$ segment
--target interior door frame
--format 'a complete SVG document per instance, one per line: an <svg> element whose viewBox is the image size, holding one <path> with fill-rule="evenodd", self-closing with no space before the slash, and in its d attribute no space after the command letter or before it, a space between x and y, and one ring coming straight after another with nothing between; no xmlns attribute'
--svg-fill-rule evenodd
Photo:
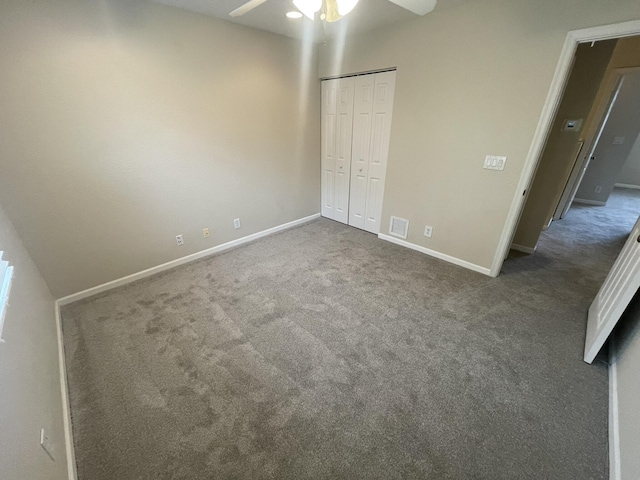
<svg viewBox="0 0 640 480"><path fill-rule="evenodd" d="M525 202L531 184L564 92L570 73L574 57L578 44L583 43L640 35L640 19L616 24L570 31L567 35L556 68L546 100L517 186L513 196L507 217L492 263L489 274L493 277L497 277L508 252L518 224Z"/></svg>

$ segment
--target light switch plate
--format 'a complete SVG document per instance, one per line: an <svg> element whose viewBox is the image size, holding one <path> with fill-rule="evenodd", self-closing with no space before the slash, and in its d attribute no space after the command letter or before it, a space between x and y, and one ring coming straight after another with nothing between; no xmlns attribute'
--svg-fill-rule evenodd
<svg viewBox="0 0 640 480"><path fill-rule="evenodd" d="M562 130L563 132L570 131L578 131L582 128L583 119L566 119L563 121Z"/></svg>
<svg viewBox="0 0 640 480"><path fill-rule="evenodd" d="M500 170L500 171L504 170L507 158L504 156L500 156L486 155L483 168L493 170Z"/></svg>

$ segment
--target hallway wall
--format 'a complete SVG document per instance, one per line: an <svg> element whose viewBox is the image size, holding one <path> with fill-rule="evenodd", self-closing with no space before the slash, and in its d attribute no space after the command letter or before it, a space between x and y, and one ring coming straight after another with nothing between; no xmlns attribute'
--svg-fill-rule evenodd
<svg viewBox="0 0 640 480"><path fill-rule="evenodd" d="M576 201L585 200L602 204L606 203L625 163L640 132L640 70L625 76L615 104L608 119L594 153L594 157L591 161L576 195Z"/></svg>
<svg viewBox="0 0 640 480"><path fill-rule="evenodd" d="M640 135L638 135L619 175L616 183L630 185L640 186Z"/></svg>

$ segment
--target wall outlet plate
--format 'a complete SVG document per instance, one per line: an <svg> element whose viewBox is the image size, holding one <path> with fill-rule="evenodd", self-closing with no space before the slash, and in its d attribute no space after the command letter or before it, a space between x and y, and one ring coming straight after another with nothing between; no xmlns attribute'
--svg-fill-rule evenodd
<svg viewBox="0 0 640 480"><path fill-rule="evenodd" d="M176 238L177 245L180 246L184 245L184 242L183 235L177 235Z"/></svg>
<svg viewBox="0 0 640 480"><path fill-rule="evenodd" d="M236 229L241 228L241 223L239 218L237 218L233 220L234 226Z"/></svg>
<svg viewBox="0 0 640 480"><path fill-rule="evenodd" d="M427 237L432 237L433 229L433 227L431 226L425 226L424 232L424 236Z"/></svg>

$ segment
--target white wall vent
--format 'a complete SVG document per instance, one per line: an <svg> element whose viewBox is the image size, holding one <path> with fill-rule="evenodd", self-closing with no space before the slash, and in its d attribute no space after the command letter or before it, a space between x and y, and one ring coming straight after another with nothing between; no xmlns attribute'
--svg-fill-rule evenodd
<svg viewBox="0 0 640 480"><path fill-rule="evenodd" d="M3 343L2 334L6 312L8 305L8 301L12 278L13 276L13 267L9 266L8 262L2 260L3 251L0 251L0 343Z"/></svg>
<svg viewBox="0 0 640 480"><path fill-rule="evenodd" d="M399 237L403 239L407 239L408 232L409 220L398 217L392 216L391 217L389 229L389 233L394 236Z"/></svg>

